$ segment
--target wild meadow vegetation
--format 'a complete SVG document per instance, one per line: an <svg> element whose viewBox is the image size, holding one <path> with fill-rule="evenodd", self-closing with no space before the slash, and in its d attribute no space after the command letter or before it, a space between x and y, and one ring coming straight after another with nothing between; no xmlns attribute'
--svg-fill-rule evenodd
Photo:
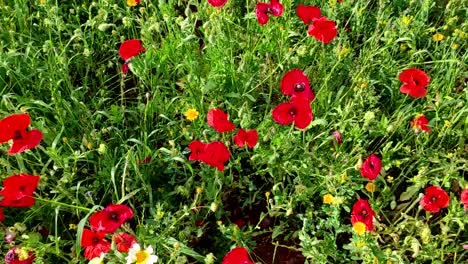
<svg viewBox="0 0 468 264"><path fill-rule="evenodd" d="M313 1L191 0L80 0L0 0L0 198L0 257L7 263L23 264L34 263L209 263L237 264L266 263L466 263L468 259L468 149L468 52L468 2L464 0L317 0Z"/></svg>

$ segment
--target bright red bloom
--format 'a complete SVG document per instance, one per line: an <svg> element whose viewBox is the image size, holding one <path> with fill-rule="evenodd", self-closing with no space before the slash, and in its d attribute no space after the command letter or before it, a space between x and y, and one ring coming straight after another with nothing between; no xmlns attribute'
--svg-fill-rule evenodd
<svg viewBox="0 0 468 264"><path fill-rule="evenodd" d="M14 247L7 252L5 256L5 263L8 264L29 264L33 262L35 258L35 256L32 251L25 250L17 247ZM27 256L26 258L24 257Z"/></svg>
<svg viewBox="0 0 468 264"><path fill-rule="evenodd" d="M3 181L3 188L0 192L3 198L0 202L0 206L7 207L32 207L35 203L35 198L32 196L37 187L39 180L39 176L33 176L22 174L18 175L14 175L7 178Z"/></svg>
<svg viewBox="0 0 468 264"><path fill-rule="evenodd" d="M5 220L5 216L2 208L0 206L0 222L3 222Z"/></svg>
<svg viewBox="0 0 468 264"><path fill-rule="evenodd" d="M271 0L271 2L269 3L257 3L256 8L256 13L257 19L259 24L264 25L269 21L269 14L273 15L274 16L281 16L283 12L284 7L283 6L278 0Z"/></svg>
<svg viewBox="0 0 468 264"><path fill-rule="evenodd" d="M127 40L122 43L119 49L119 53L121 58L126 61L130 59L135 56L139 55L142 52L146 51L143 47L140 41L140 40L133 39L131 40Z"/></svg>
<svg viewBox="0 0 468 264"><path fill-rule="evenodd" d="M315 6L307 6L303 4L299 4L296 10L297 12L297 14L305 24L308 24L312 22L316 19L319 19L321 16L321 9Z"/></svg>
<svg viewBox="0 0 468 264"><path fill-rule="evenodd" d="M211 6L219 8L220 7L221 7L226 4L227 0L208 0L208 2Z"/></svg>
<svg viewBox="0 0 468 264"><path fill-rule="evenodd" d="M131 247L137 242L136 238L132 235L131 234L120 232L122 233L114 234L112 237L112 242L113 240L116 244L116 247L119 252L123 252L124 253L128 252Z"/></svg>
<svg viewBox="0 0 468 264"><path fill-rule="evenodd" d="M366 178L371 181L375 180L381 171L382 167L381 161L375 154L371 154L363 163L360 170L362 176Z"/></svg>
<svg viewBox="0 0 468 264"><path fill-rule="evenodd" d="M110 250L111 246L111 243L110 243L103 238L107 235L106 234L105 232L94 232L90 230L85 228L83 231L81 243L81 247L86 247L84 254L85 257L89 260L90 260L96 257L100 257L101 253L106 253Z"/></svg>
<svg viewBox="0 0 468 264"><path fill-rule="evenodd" d="M430 133L431 131L431 129L427 126L429 121L424 115L418 115L411 121L410 122L410 127L417 132L423 131L426 132Z"/></svg>
<svg viewBox="0 0 468 264"><path fill-rule="evenodd" d="M372 209L367 200L362 199L358 199L354 205L353 206L351 214L351 221L353 225L357 222L361 222L365 224L366 226L366 230L368 231L372 231L374 227L373 224L373 219L375 215L375 213Z"/></svg>
<svg viewBox="0 0 468 264"><path fill-rule="evenodd" d="M13 140L13 143L7 155L11 155L19 153L29 149L35 148L41 141L43 137L42 133L38 130L32 130L28 132L27 129L30 124L30 116L27 114L13 114L0 120L0 143L4 143L10 140Z"/></svg>
<svg viewBox="0 0 468 264"><path fill-rule="evenodd" d="M293 97L290 102L280 104L273 109L272 115L273 119L278 123L282 125L288 125L294 122L295 126L300 129L304 129L309 125L313 118L313 116L309 100L305 98L301 97Z"/></svg>
<svg viewBox="0 0 468 264"><path fill-rule="evenodd" d="M430 83L430 79L428 75L424 71L417 69L413 68L409 68L401 72L399 76L399 80L404 84L400 87L400 91L405 94L409 94L412 98L421 98L426 96L427 94L426 86Z"/></svg>
<svg viewBox="0 0 468 264"><path fill-rule="evenodd" d="M330 42L335 38L337 34L337 30L334 21L329 20L328 21L326 17L322 17L318 19L315 19L308 29L308 34L318 40L326 44Z"/></svg>
<svg viewBox="0 0 468 264"><path fill-rule="evenodd" d="M194 141L193 141L188 145L189 149L190 147L191 153L189 157L189 160L201 160L201 154L204 153L205 148L206 144L200 141L196 140Z"/></svg>
<svg viewBox="0 0 468 264"><path fill-rule="evenodd" d="M315 96L310 87L309 81L307 77L302 70L298 69L294 69L287 72L283 77L281 81L281 89L283 94L306 98L310 101L314 100Z"/></svg>
<svg viewBox="0 0 468 264"><path fill-rule="evenodd" d="M224 163L228 161L229 160L231 155L229 151L222 141L218 141L206 144L203 152L199 153L200 160L208 165L215 167L220 171L224 171Z"/></svg>
<svg viewBox="0 0 468 264"><path fill-rule="evenodd" d="M231 131L235 129L235 125L231 122L228 120L228 116L226 113L219 109L212 109L208 112L207 117L207 121L208 125L214 128L220 133L227 132Z"/></svg>
<svg viewBox="0 0 468 264"><path fill-rule="evenodd" d="M249 257L248 251L243 247L238 247L231 250L231 251L227 253L222 262L222 264L253 264L255 263L251 261Z"/></svg>
<svg viewBox="0 0 468 264"><path fill-rule="evenodd" d="M257 144L258 140L258 132L254 129L247 131L243 129L239 129L238 133L233 138L236 145L243 148L246 143L248 147L252 148Z"/></svg>
<svg viewBox="0 0 468 264"><path fill-rule="evenodd" d="M461 200L465 207L466 208L468 208L468 189L466 189L462 191L461 196Z"/></svg>
<svg viewBox="0 0 468 264"><path fill-rule="evenodd" d="M441 187L437 186L431 186L426 188L424 197L421 199L420 204L424 209L425 210L432 213L437 213L442 208L446 208L449 204L449 196Z"/></svg>
<svg viewBox="0 0 468 264"><path fill-rule="evenodd" d="M91 215L89 220L91 228L96 231L100 232L111 233L115 231L127 220L133 218L133 212L131 208L125 205L119 204L114 204L108 206L102 210Z"/></svg>

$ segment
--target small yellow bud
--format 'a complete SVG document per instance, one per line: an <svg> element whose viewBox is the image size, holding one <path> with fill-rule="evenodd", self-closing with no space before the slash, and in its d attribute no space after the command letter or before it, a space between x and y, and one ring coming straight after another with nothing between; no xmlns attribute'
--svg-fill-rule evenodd
<svg viewBox="0 0 468 264"><path fill-rule="evenodd" d="M353 230L359 235L363 235L366 231L366 225L362 222L355 222L353 226Z"/></svg>
<svg viewBox="0 0 468 264"><path fill-rule="evenodd" d="M268 191L264 193L266 194L265 195L267 199L270 197L271 193Z"/></svg>
<svg viewBox="0 0 468 264"><path fill-rule="evenodd" d="M373 183L370 182L366 184L365 188L368 192L373 193L375 191L376 187L374 183Z"/></svg>
<svg viewBox="0 0 468 264"><path fill-rule="evenodd" d="M436 41L442 41L444 39L444 35L440 33L437 33L433 35L433 40Z"/></svg>
<svg viewBox="0 0 468 264"><path fill-rule="evenodd" d="M333 195L329 194L325 194L323 197L323 202L326 204L332 204L334 199Z"/></svg>
<svg viewBox="0 0 468 264"><path fill-rule="evenodd" d="M197 186L196 191L197 194L201 194L203 192L203 188L202 187L198 187Z"/></svg>

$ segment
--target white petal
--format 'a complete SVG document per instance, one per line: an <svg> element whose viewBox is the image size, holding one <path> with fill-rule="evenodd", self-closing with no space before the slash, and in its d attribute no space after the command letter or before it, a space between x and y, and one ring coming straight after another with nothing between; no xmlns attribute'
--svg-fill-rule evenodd
<svg viewBox="0 0 468 264"><path fill-rule="evenodd" d="M152 254L153 253L153 249L151 245L147 247L146 250L149 254Z"/></svg>

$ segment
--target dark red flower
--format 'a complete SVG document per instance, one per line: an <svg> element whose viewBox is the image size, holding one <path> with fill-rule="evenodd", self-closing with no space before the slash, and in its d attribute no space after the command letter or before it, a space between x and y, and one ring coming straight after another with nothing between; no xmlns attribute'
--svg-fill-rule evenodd
<svg viewBox="0 0 468 264"><path fill-rule="evenodd" d="M3 222L5 220L5 216L2 208L0 206L0 222Z"/></svg>
<svg viewBox="0 0 468 264"><path fill-rule="evenodd" d="M294 122L295 126L300 129L304 129L309 125L313 118L313 116L309 100L305 98L301 97L293 97L290 102L280 104L273 109L272 115L273 119L278 123L282 125L288 125Z"/></svg>
<svg viewBox="0 0 468 264"><path fill-rule="evenodd" d="M131 208L125 205L119 204L114 204L108 206L101 211L95 213L91 216L89 220L91 228L96 231L100 232L111 233L115 231L127 220L133 218L133 212Z"/></svg>
<svg viewBox="0 0 468 264"><path fill-rule="evenodd" d="M217 8L221 7L226 4L227 0L208 0L208 2L211 6L215 7L219 7Z"/></svg>
<svg viewBox="0 0 468 264"><path fill-rule="evenodd" d="M146 157L142 160L138 160L137 163L140 164L144 163L148 163L152 161L152 157L148 157L150 156Z"/></svg>
<svg viewBox="0 0 468 264"><path fill-rule="evenodd" d="M140 41L140 40L133 39L131 40L127 40L122 43L119 49L119 53L121 58L126 61L130 59L135 56L139 55L142 52L146 51L143 47Z"/></svg>
<svg viewBox="0 0 468 264"><path fill-rule="evenodd" d="M29 264L33 262L35 258L35 256L32 251L31 251L16 247L14 247L7 252L5 256L5 263L8 264Z"/></svg>
<svg viewBox="0 0 468 264"><path fill-rule="evenodd" d="M465 207L466 208L468 209L468 189L466 189L462 191L461 196L461 200Z"/></svg>
<svg viewBox="0 0 468 264"><path fill-rule="evenodd" d="M336 141L339 146L342 142L342 137L339 131L337 130L332 133L334 134L332 134Z"/></svg>
<svg viewBox="0 0 468 264"><path fill-rule="evenodd" d="M203 152L201 152L199 156L201 161L211 166L216 167L219 171L223 171L224 169L224 163L228 161L229 160L231 155L229 151L222 141L218 141L206 144Z"/></svg>
<svg viewBox="0 0 468 264"><path fill-rule="evenodd" d="M426 96L427 94L426 86L430 83L430 79L427 74L423 71L418 69L413 68L409 68L401 72L399 76L399 80L404 84L400 87L400 91L405 94L409 94L412 98L421 98Z"/></svg>
<svg viewBox="0 0 468 264"><path fill-rule="evenodd" d="M231 251L227 253L222 262L222 264L253 264L255 263L251 261L249 257L248 251L243 247L238 247L231 250Z"/></svg>
<svg viewBox="0 0 468 264"><path fill-rule="evenodd" d="M269 3L257 3L256 8L256 13L257 19L259 24L263 25L267 23L269 20L269 14L273 15L274 16L281 16L282 13L284 8L282 4L277 0L271 0L271 2Z"/></svg>
<svg viewBox="0 0 468 264"><path fill-rule="evenodd" d="M425 210L432 213L437 213L442 208L446 208L449 204L449 196L443 189L438 186L431 186L426 188L424 197L421 199L420 204L424 209Z"/></svg>
<svg viewBox="0 0 468 264"><path fill-rule="evenodd" d="M116 244L116 247L119 252L123 252L124 253L128 252L131 247L137 242L136 238L132 235L127 233L121 232L122 233L114 234L112 237L112 242L113 240Z"/></svg>
<svg viewBox="0 0 468 264"><path fill-rule="evenodd" d="M231 131L235 129L235 125L228 120L228 116L226 113L219 109L212 109L208 112L207 117L207 121L208 125L213 127L216 130L221 133Z"/></svg>
<svg viewBox="0 0 468 264"><path fill-rule="evenodd" d="M243 129L239 129L238 133L233 137L235 144L239 147L243 147L246 143L248 147L253 148L257 144L258 140L258 132L254 129L247 131Z"/></svg>
<svg viewBox="0 0 468 264"><path fill-rule="evenodd" d="M337 30L334 21L329 20L325 17L322 17L318 19L315 19L308 29L308 34L318 40L326 44L330 42L335 38L337 34Z"/></svg>
<svg viewBox="0 0 468 264"><path fill-rule="evenodd" d="M353 225L357 222L361 222L365 224L366 226L366 230L368 231L372 231L374 227L373 224L373 219L375 215L375 213L372 209L367 200L362 199L358 199L354 205L353 206L351 216L351 221Z"/></svg>
<svg viewBox="0 0 468 264"><path fill-rule="evenodd" d="M430 133L431 131L431 129L427 126L429 121L425 116L421 114L422 115L418 115L411 121L410 122L410 126L416 133L420 133L418 132L422 131Z"/></svg>
<svg viewBox="0 0 468 264"><path fill-rule="evenodd" d="M3 181L3 188L0 192L0 195L4 197L0 202L0 206L7 207L32 207L35 203L35 198L32 196L37 187L39 180L39 176L33 176L22 174L19 175L14 175L7 178Z"/></svg>
<svg viewBox="0 0 468 264"><path fill-rule="evenodd" d="M121 68L121 72L124 74L128 73L129 69L129 63L125 62L127 63L122 64Z"/></svg>
<svg viewBox="0 0 468 264"><path fill-rule="evenodd" d="M205 148L206 144L200 141L196 140L194 141L193 141L188 145L189 149L190 147L191 153L189 157L189 160L201 160L201 154L204 153Z"/></svg>
<svg viewBox="0 0 468 264"><path fill-rule="evenodd" d="M96 257L100 257L101 253L106 253L110 250L111 246L111 243L110 243L104 239L107 233L103 232L94 232L90 230L85 228L83 231L81 243L81 247L85 247L86 248L84 254L85 257L89 260L90 260Z"/></svg>
<svg viewBox="0 0 468 264"><path fill-rule="evenodd" d="M283 77L281 81L281 89L283 94L306 98L310 101L314 100L315 96L310 87L309 81L306 75L299 69L294 69L287 72Z"/></svg>
<svg viewBox="0 0 468 264"><path fill-rule="evenodd" d="M4 143L10 140L13 140L13 143L7 155L11 155L19 153L29 149L35 148L41 141L43 137L42 133L38 130L32 130L28 132L27 129L30 124L30 118L28 114L13 114L0 120L0 143Z"/></svg>
<svg viewBox="0 0 468 264"><path fill-rule="evenodd" d="M312 21L321 17L321 9L315 6L307 6L303 4L299 4L297 8L297 14L305 24L308 24L312 22Z"/></svg>
<svg viewBox="0 0 468 264"><path fill-rule="evenodd" d="M376 179L380 172L382 167L381 161L375 154L371 154L363 163L360 170L362 176L372 181Z"/></svg>

